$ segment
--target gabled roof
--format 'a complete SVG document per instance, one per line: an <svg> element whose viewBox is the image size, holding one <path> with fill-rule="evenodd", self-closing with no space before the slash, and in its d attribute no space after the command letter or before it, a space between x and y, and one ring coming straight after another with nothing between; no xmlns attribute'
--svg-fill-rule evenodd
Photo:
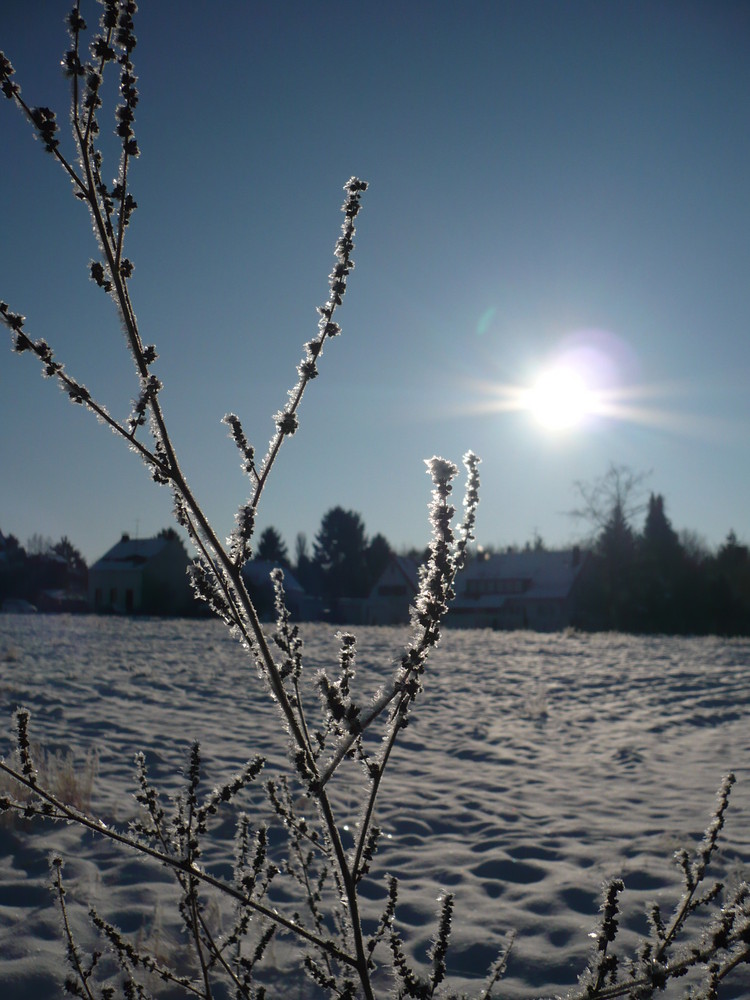
<svg viewBox="0 0 750 1000"><path fill-rule="evenodd" d="M394 578L402 580L411 594L416 595L419 588L419 568L416 562L409 557L392 554L384 569L373 585L370 594L370 599L375 600L379 599L378 591L384 580L388 578Z"/></svg>
<svg viewBox="0 0 750 1000"><path fill-rule="evenodd" d="M166 546L175 543L173 539L161 537L134 539L125 536L92 565L90 571L112 571L137 569L141 567L163 551Z"/></svg>
<svg viewBox="0 0 750 1000"><path fill-rule="evenodd" d="M518 581L524 584L522 594L525 599L546 599L567 597L582 567L585 556L579 549L558 551L536 550L496 554L485 560L472 560L458 578L459 597L466 597L472 581Z"/></svg>
<svg viewBox="0 0 750 1000"><path fill-rule="evenodd" d="M393 561L415 594L419 588L419 568L417 563L409 557L401 556L394 556Z"/></svg>
<svg viewBox="0 0 750 1000"><path fill-rule="evenodd" d="M258 587L271 586L270 575L273 569L282 568L284 575L284 589L286 594L303 593L303 588L293 575L289 569L274 561L257 559L253 559L244 564L242 574L248 583Z"/></svg>

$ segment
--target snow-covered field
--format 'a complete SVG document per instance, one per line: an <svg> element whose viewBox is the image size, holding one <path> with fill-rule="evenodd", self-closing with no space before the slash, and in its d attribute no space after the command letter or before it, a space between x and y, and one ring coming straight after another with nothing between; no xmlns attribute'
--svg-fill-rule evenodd
<svg viewBox="0 0 750 1000"><path fill-rule="evenodd" d="M387 835L364 891L378 914L385 896L385 872L398 874L403 885L397 918L412 955L423 958L435 928L437 897L447 888L456 895L453 943L448 962L454 989L482 976L512 929L516 938L502 997L554 995L573 983L586 962L604 877L622 874L625 886L622 945L644 929L644 904L656 897L666 910L681 886L672 856L677 847L694 847L710 817L720 777L730 769L738 775L716 873L732 880L750 875L750 640L652 638L606 635L507 633L448 631L428 670L425 695L401 741L380 800L379 822ZM102 819L122 825L135 813L132 755L143 748L156 784L166 790L175 788L192 738L202 741L207 782L216 783L257 751L283 761L276 715L243 652L218 623L105 618L0 615L0 708L7 723L0 734L2 753L10 751L11 713L21 704L32 711L32 738L49 750L72 750L80 762L92 747L100 756L91 809ZM79 928L86 927L86 903L93 902L114 924L173 957L181 946L169 908L169 873L68 826L33 827L0 820L0 997L4 1000L46 1000L59 995L64 966L59 917L47 887L47 857L54 848L67 856L68 900ZM359 628L356 690L373 693L408 635L404 628ZM308 670L335 664L337 643L329 626L313 625L304 628ZM277 995L302 998L311 994L288 971L291 955L281 943L271 955L286 982ZM341 790L335 798L342 818L355 820L359 803L355 791ZM750 978L737 975L725 997L750 997ZM231 853L231 828L226 827L226 854Z"/></svg>

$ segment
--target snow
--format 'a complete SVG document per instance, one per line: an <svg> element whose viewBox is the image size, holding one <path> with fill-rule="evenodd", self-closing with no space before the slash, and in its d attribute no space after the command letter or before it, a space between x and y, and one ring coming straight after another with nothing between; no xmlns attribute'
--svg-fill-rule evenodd
<svg viewBox="0 0 750 1000"><path fill-rule="evenodd" d="M366 918L378 919L386 896L386 873L402 880L397 920L411 957L423 961L436 927L438 900L445 889L455 893L454 931L448 961L451 989L475 989L512 930L516 935L508 971L497 994L509 998L555 995L574 984L588 957L604 879L617 874L625 880L621 944L630 946L645 928L645 904L656 898L668 911L682 887L672 854L697 844L710 817L720 778L731 769L737 776L715 875L732 881L750 876L750 640L449 630L427 669L426 691L394 752L377 814L385 836L361 895L373 906ZM164 792L178 788L192 739L201 741L206 789L227 778L257 752L268 756L270 772L284 764L285 737L256 670L218 622L41 615L0 617L0 708L8 722L0 741L3 755L11 752L11 713L21 704L32 711L31 737L49 751L73 752L80 762L94 749L100 761L91 804L94 815L121 829L136 812L134 754L143 749L153 783ZM126 933L180 962L185 943L170 910L174 896L167 870L71 826L0 819L0 993L5 1000L41 1000L59 995L65 968L59 916L48 888L48 856L53 849L64 854L69 907L82 942L90 940L85 909L90 901ZM359 628L354 692L365 705L390 673L409 632L401 628ZM303 626L307 675L325 667L334 674L338 645L333 627ZM283 996L313 996L311 988L294 978L294 948L280 939L270 952ZM333 783L332 795L341 823L355 826L361 805L361 787ZM225 876L232 851L232 824L224 821L206 868ZM723 991L726 998L750 995L750 977L739 972ZM250 809L264 809L259 787Z"/></svg>

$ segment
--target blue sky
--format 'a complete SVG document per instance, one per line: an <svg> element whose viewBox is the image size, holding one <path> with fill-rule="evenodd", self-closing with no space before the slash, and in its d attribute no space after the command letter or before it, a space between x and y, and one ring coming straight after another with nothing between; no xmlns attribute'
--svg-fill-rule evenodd
<svg viewBox="0 0 750 1000"><path fill-rule="evenodd" d="M234 410L262 453L325 295L345 182L353 173L369 180L339 338L329 344L261 507L259 527L274 524L292 549L297 531L312 541L324 512L336 504L361 512L370 535L381 531L396 548L426 543L429 483L422 460L436 453L457 461L469 447L483 458L478 537L483 544L523 543L537 531L550 546L578 539L583 529L565 513L577 504L574 481L592 481L615 462L649 474L646 487L664 494L671 521L718 545L730 529L750 541L750 267L750 8L744 3L472 2L342 3L186 3L143 3L136 22L139 87L136 134L143 154L130 175L138 208L130 228L128 254L137 266L130 289L145 341L157 345L164 407L194 489L223 534L248 491L221 417ZM69 538L93 561L125 531L146 537L170 523L170 495L154 486L138 459L41 376L32 357L12 355L9 336L0 365L0 529L25 542L32 533ZM124 418L138 389L112 304L86 277L96 250L86 212L9 101L1 100L0 295L112 412ZM67 115L67 85L59 69L67 4L9 1L0 11L0 41L28 100ZM541 374L562 359L579 370L598 410L563 431L544 426L517 401Z"/></svg>

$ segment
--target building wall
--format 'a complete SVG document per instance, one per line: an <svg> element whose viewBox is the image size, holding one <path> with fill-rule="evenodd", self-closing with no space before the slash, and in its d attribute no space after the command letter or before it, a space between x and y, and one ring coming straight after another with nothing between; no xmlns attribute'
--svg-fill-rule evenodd
<svg viewBox="0 0 750 1000"><path fill-rule="evenodd" d="M136 568L121 568L109 570L96 570L92 568L89 575L88 593L90 606L96 612L132 613L141 611L143 600L141 570Z"/></svg>
<svg viewBox="0 0 750 1000"><path fill-rule="evenodd" d="M365 608L365 624L384 625L407 624L409 620L409 609L416 595L415 586L396 559L392 559L381 575L371 592Z"/></svg>
<svg viewBox="0 0 750 1000"><path fill-rule="evenodd" d="M187 576L188 557L181 544L174 542L166 545L144 565L142 573L142 609L145 613L158 614L179 614L187 611L191 600L191 591Z"/></svg>
<svg viewBox="0 0 750 1000"><path fill-rule="evenodd" d="M103 564L94 564L90 570L88 592L90 607L96 612L109 612L121 614L182 614L190 611L192 597L186 573L189 559L181 543L169 542L150 556L139 555L136 551L131 558L125 557L118 560L102 560Z"/></svg>

